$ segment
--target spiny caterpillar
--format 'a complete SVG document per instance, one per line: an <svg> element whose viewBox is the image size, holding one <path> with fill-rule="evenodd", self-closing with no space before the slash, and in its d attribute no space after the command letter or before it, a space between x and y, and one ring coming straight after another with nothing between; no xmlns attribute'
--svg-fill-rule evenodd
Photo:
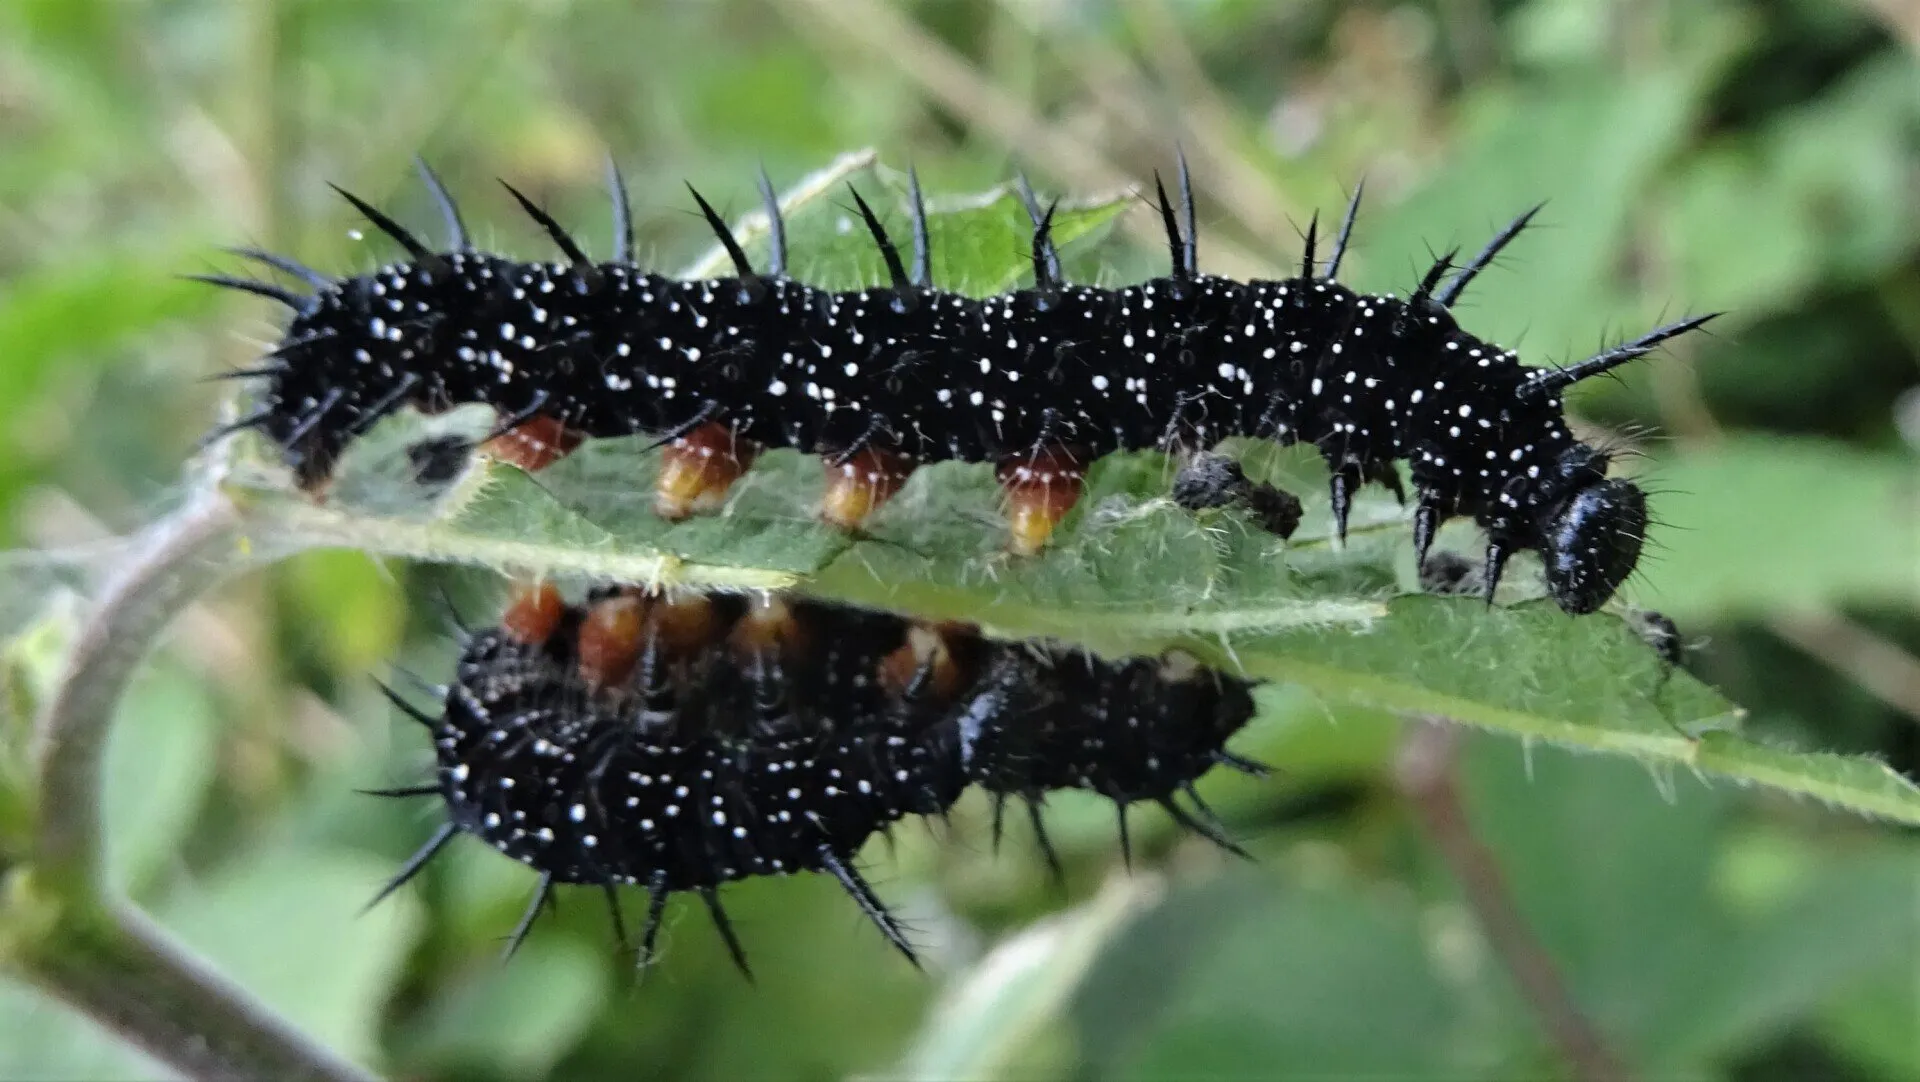
<svg viewBox="0 0 1920 1082"><path fill-rule="evenodd" d="M916 179L910 183L911 268L857 190L852 198L889 271L886 285L833 293L790 279L780 206L761 176L771 236L767 273L756 272L725 222L696 190L693 197L733 262L734 278L673 280L636 266L624 183L610 168L616 244L612 260L595 263L557 222L516 189L507 189L561 249L568 262L520 262L474 249L453 200L429 168L420 170L448 225L449 251L436 251L366 202L340 192L411 258L339 280L280 256L246 249L238 253L303 280L315 291L306 296L267 282L210 275L206 280L279 299L296 313L266 365L237 374L264 379L258 410L217 433L256 427L280 447L301 488L320 493L343 446L401 405L430 410L481 402L499 411L492 450L532 470L555 460L584 438L651 433L669 448L655 492L658 512L676 518L714 505L764 447L824 455L830 483L822 512L829 521L856 528L924 461L992 461L1008 496L1012 549L1037 552L1080 495L1089 462L1118 449L1205 450L1229 435L1315 444L1331 468L1331 508L1342 539L1355 489L1372 480L1402 491L1396 462L1405 458L1417 496L1413 542L1421 561L1445 518L1468 515L1487 532L1483 585L1489 600L1512 553L1538 551L1550 594L1567 613L1591 613L1635 570L1649 516L1641 488L1607 476L1611 455L1574 438L1561 417L1564 388L1642 356L1713 317L1681 319L1567 367L1524 368L1515 353L1461 331L1449 309L1540 208L1519 216L1464 265L1444 253L1408 297L1356 293L1336 282L1360 200L1357 186L1327 260L1319 260L1317 219L1309 228L1297 278L1240 282L1198 272L1190 183L1181 161L1178 208L1155 179L1172 266L1168 276L1110 290L1062 280L1052 216L1020 185L1032 222L1032 287L975 299L933 287L926 212Z"/></svg>
<svg viewBox="0 0 1920 1082"><path fill-rule="evenodd" d="M509 942L515 949L558 882L602 887L623 945L627 940L617 888L643 886L649 902L638 957L651 959L665 903L675 891L699 894L740 970L748 966L716 891L732 880L809 871L832 875L898 949L916 959L904 931L854 867L863 844L907 815L944 816L969 784L993 795L995 841L1008 797L1025 800L1041 850L1059 874L1039 813L1048 792L1084 788L1114 801L1128 858L1127 806L1152 801L1189 829L1240 854L1191 783L1217 764L1260 775L1264 768L1223 748L1254 713L1248 682L1206 668L1181 651L1112 662L1063 645L991 642L966 625L915 623L889 614L777 596L654 595L635 588L603 588L573 606L545 584L521 588L497 626L471 633L437 712L419 709L388 689L391 699L431 732L438 764L435 783L377 791L381 796L439 796L449 818L386 885L376 902L414 877L457 833L469 833L541 873L537 895Z"/></svg>

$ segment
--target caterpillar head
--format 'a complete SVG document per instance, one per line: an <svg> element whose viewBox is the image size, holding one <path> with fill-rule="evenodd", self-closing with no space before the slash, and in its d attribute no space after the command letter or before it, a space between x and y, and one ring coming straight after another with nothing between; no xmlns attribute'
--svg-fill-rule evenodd
<svg viewBox="0 0 1920 1082"><path fill-rule="evenodd" d="M1630 481L1606 478L1603 472L1570 493L1545 525L1541 548L1549 593L1565 612L1577 615L1593 612L1606 602L1633 571L1641 551L1648 515L1644 492Z"/></svg>

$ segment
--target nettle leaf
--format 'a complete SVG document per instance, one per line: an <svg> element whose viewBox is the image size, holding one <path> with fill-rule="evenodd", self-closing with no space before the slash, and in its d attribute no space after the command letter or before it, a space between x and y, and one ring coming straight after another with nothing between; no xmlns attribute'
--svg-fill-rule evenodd
<svg viewBox="0 0 1920 1082"><path fill-rule="evenodd" d="M1417 596L1408 511L1375 485L1359 495L1346 544L1333 539L1325 467L1311 450L1235 442L1249 473L1304 497L1307 517L1291 541L1275 539L1234 509L1189 513L1167 498L1174 465L1161 453L1115 454L1094 465L1085 496L1039 558L1008 557L1000 496L991 466L944 463L922 468L857 538L816 521L825 479L819 461L781 450L762 456L717 514L669 524L650 511L659 454L641 437L595 441L538 475L455 455L454 479L422 484L423 451L481 437L494 420L486 409L466 408L435 416L390 417L347 451L324 504L292 491L269 449L251 438L234 441L214 472L245 512L255 559L323 545L489 567L512 574L720 589L785 589L937 619L968 619L1006 637L1057 636L1113 653L1183 644L1215 663L1310 689L1328 700L1448 718L1508 734L1705 770L1818 798L1866 814L1920 823L1920 791L1876 762L1757 747L1732 734L1743 712L1684 672L1669 672L1621 618L1607 614L1571 619L1540 598L1538 565L1517 559L1495 608L1472 599ZM808 178L784 198L794 270L840 286L880 279L878 258L845 193L850 180L882 214L904 254L910 242L902 180L863 151ZM930 199L936 281L989 293L1028 273L1030 224L1012 192L999 188L976 199ZM1054 222L1062 243L1095 238L1131 197L1114 196L1061 209ZM765 265L765 218L755 213L736 230L757 265ZM1477 553L1476 531L1458 522L1442 533L1441 545ZM724 256L703 259L694 272L716 272Z"/></svg>

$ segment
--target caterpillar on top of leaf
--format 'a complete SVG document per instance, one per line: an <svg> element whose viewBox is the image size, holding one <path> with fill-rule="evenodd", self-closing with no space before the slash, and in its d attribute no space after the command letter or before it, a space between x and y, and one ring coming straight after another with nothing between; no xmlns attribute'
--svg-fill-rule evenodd
<svg viewBox="0 0 1920 1082"><path fill-rule="evenodd" d="M1713 317L1684 318L1566 367L1523 367L1515 353L1461 330L1450 309L1469 285L1534 217L1523 213L1469 260L1441 255L1408 296L1357 294L1336 280L1360 204L1358 187L1328 252L1311 224L1295 278L1240 282L1199 272L1192 201L1183 160L1177 203L1155 182L1172 264L1168 275L1113 290L1062 280L1052 217L1020 184L1032 222L1032 286L981 298L946 291L932 283L926 212L916 177L909 184L913 249L906 259L858 190L853 207L878 246L889 280L863 289L830 292L789 278L781 210L762 176L770 233L768 266L758 270L706 199L693 197L734 263L734 277L682 282L635 265L624 185L612 170L615 253L598 263L550 216L510 186L511 197L552 237L565 262L522 262L474 249L451 197L424 164L421 173L447 219L448 247L437 250L359 198L341 193L408 252L407 260L338 280L267 252L240 253L303 280L310 295L243 278L207 279L283 301L296 313L264 366L257 410L228 428L255 428L278 445L301 488L320 493L344 445L393 410L485 403L499 412L491 449L530 469L550 463L587 437L651 434L668 446L654 504L668 518L712 507L766 447L822 455L830 478L823 516L856 528L923 462L946 460L993 462L1008 498L1013 551L1036 552L1080 496L1088 464L1115 450L1160 448L1192 456L1231 436L1313 443L1328 463L1335 526L1343 538L1355 489L1369 481L1399 489L1402 458L1415 488L1414 543L1421 560L1445 518L1469 516L1487 532L1483 585L1489 600L1512 553L1538 551L1551 597L1568 613L1593 612L1610 598L1637 565L1649 512L1640 487L1608 475L1609 453L1576 440L1562 419L1565 388L1637 358ZM1285 507L1256 514L1290 523Z"/></svg>

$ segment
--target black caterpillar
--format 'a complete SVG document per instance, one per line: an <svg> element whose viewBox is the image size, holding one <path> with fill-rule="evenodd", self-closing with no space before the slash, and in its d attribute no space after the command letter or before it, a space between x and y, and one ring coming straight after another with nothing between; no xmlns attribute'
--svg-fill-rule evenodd
<svg viewBox="0 0 1920 1082"><path fill-rule="evenodd" d="M1544 559L1548 591L1566 612L1589 613L1607 601L1636 566L1649 514L1640 488L1607 476L1610 454L1575 440L1561 419L1564 388L1642 356L1713 317L1681 319L1567 367L1526 368L1512 352L1461 331L1449 308L1539 210L1523 213L1464 265L1443 254L1407 298L1353 293L1335 280L1355 222L1358 187L1324 264L1310 224L1298 278L1239 282L1198 273L1191 191L1181 162L1179 210L1155 181L1173 267L1167 276L1113 291L1062 281L1047 211L1020 185L1033 220L1033 287L976 299L932 288L924 204L913 182L911 270L859 192L852 197L888 268L887 285L832 293L789 279L780 209L762 176L771 231L768 273L756 273L721 217L695 191L694 198L733 260L736 278L678 282L635 266L624 184L612 172L616 246L612 261L595 263L545 211L508 189L565 254L567 263L522 263L473 249L453 201L429 169L421 173L447 219L451 250L439 253L358 197L340 193L409 252L409 261L339 280L264 251L239 253L306 281L313 295L236 277L207 280L280 299L297 313L267 364L240 374L265 379L259 410L221 431L255 427L279 445L300 486L317 492L349 440L403 404L429 410L477 401L497 408L509 456L538 467L586 437L655 433L674 446L655 501L665 514L682 515L714 501L763 446L829 455L828 518L855 526L922 461L995 461L1009 491L1015 551L1035 551L1077 498L1087 462L1120 449L1203 449L1230 435L1314 443L1330 465L1333 516L1343 538L1354 490L1370 480L1401 490L1396 461L1406 459L1418 498L1413 541L1422 560L1443 519L1470 515L1488 534L1483 588L1490 599L1510 554L1532 548Z"/></svg>
<svg viewBox="0 0 1920 1082"><path fill-rule="evenodd" d="M434 735L437 783L383 791L381 795L441 797L450 817L374 899L407 883L456 833L469 833L541 872L537 895L509 941L516 948L558 882L602 887L621 941L628 942L616 888L638 884L649 897L638 957L650 960L664 905L674 891L698 893L742 972L746 957L719 901L718 886L749 877L811 871L833 875L899 951L916 958L904 931L854 867L866 841L907 815L944 815L970 783L996 794L995 839L1008 796L1026 800L1043 853L1059 873L1038 813L1047 792L1085 788L1115 801L1125 844L1127 805L1152 800L1190 829L1240 854L1191 784L1217 763L1260 774L1264 768L1223 748L1254 713L1248 683L1201 667L1184 653L1108 662L1066 647L990 642L966 626L914 624L893 615L795 599L720 596L652 597L631 589L600 590L583 605L567 605L550 585L523 589L498 626L470 634L439 712L427 713L388 693Z"/></svg>

